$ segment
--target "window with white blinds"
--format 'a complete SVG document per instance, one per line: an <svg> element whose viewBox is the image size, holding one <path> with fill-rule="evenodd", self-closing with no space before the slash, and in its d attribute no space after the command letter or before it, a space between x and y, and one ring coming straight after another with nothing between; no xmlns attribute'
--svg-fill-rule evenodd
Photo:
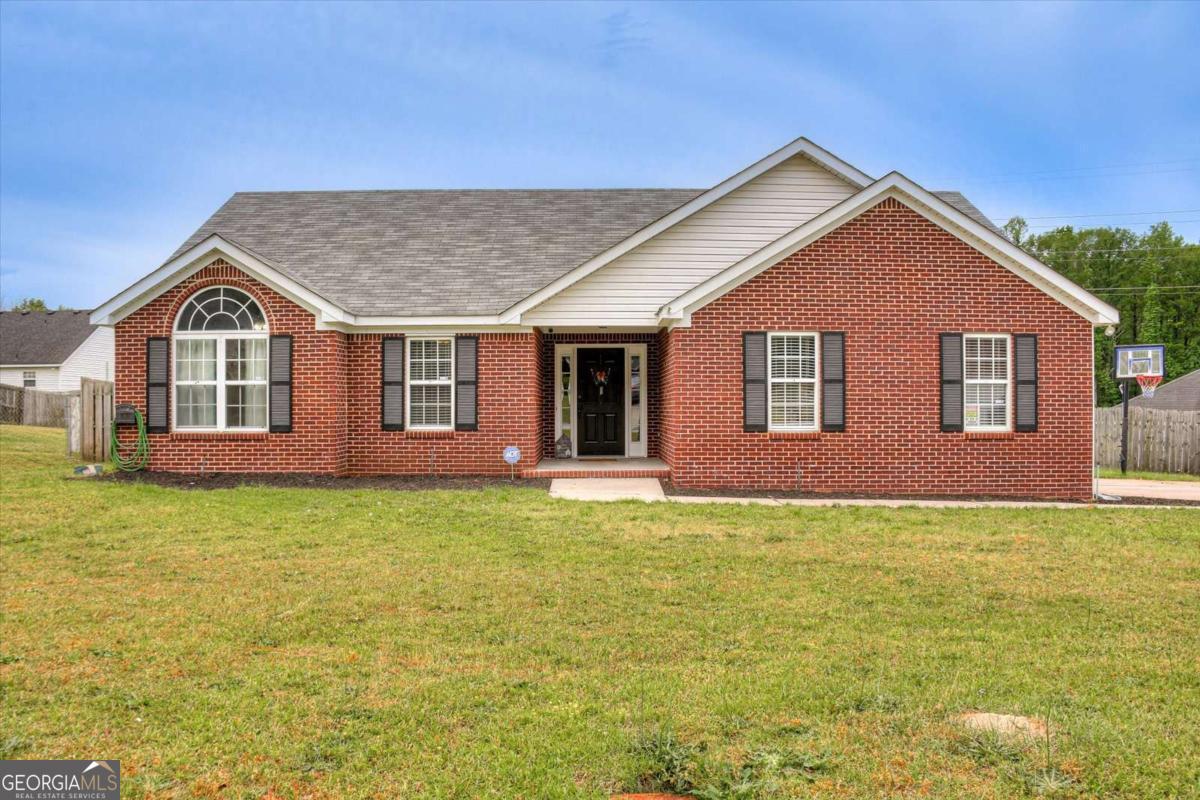
<svg viewBox="0 0 1200 800"><path fill-rule="evenodd" d="M408 420L410 429L451 429L453 424L453 397L452 338L434 339L409 339L408 386Z"/></svg>
<svg viewBox="0 0 1200 800"><path fill-rule="evenodd" d="M997 334L965 334L963 338L964 373L964 429L968 431L1010 431L1010 393L1011 373L1010 340L1009 335Z"/></svg>
<svg viewBox="0 0 1200 800"><path fill-rule="evenodd" d="M770 333L768 339L769 429L784 431L814 431L818 429L818 402L817 379L819 371L816 333Z"/></svg>

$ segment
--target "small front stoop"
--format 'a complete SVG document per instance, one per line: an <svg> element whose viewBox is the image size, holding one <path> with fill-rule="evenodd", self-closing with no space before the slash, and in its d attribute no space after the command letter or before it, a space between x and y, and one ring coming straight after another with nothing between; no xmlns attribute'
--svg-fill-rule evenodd
<svg viewBox="0 0 1200 800"><path fill-rule="evenodd" d="M665 478L670 478L670 468L663 460L655 458L574 458L572 459L544 459L535 466L521 471L520 475L524 478Z"/></svg>

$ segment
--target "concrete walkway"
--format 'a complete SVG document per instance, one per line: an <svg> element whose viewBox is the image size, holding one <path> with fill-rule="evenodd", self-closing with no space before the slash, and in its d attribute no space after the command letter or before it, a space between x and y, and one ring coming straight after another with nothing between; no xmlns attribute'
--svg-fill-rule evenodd
<svg viewBox="0 0 1200 800"><path fill-rule="evenodd" d="M1200 501L1200 481L1169 481L1126 479L1099 479L1100 493L1121 497L1134 497L1179 500Z"/></svg>
<svg viewBox="0 0 1200 800"><path fill-rule="evenodd" d="M652 478L557 478L551 481L550 496L554 498L587 501L641 500L647 502L672 502L684 504L700 504L707 503L774 506L828 507L837 506L944 508L1034 508L1085 509L1098 507L1090 504L1019 500L1005 501L983 501L940 499L874 498L788 498L697 496L684 495L666 496L658 479ZM1200 499L1200 482L1132 481L1101 481L1101 491L1119 496L1154 497L1164 499ZM1148 509L1156 506L1105 504L1106 508L1122 507ZM1174 492L1160 495L1146 493L1154 490Z"/></svg>
<svg viewBox="0 0 1200 800"><path fill-rule="evenodd" d="M666 499L660 481L656 478L556 478L551 481L550 496L555 498L590 501L642 500L648 502L662 501Z"/></svg>

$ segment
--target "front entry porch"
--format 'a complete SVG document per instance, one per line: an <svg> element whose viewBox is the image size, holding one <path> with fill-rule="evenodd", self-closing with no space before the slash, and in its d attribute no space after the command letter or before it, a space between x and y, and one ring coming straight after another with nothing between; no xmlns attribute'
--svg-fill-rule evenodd
<svg viewBox="0 0 1200 800"><path fill-rule="evenodd" d="M659 458L636 457L632 458L558 458L544 459L534 467L522 471L521 476L527 478L669 478L671 468Z"/></svg>
<svg viewBox="0 0 1200 800"><path fill-rule="evenodd" d="M659 459L658 432L659 337L657 332L546 332L543 338L543 444L540 464L529 467L525 474L545 477L551 472L558 477L604 475L665 476L669 467Z"/></svg>

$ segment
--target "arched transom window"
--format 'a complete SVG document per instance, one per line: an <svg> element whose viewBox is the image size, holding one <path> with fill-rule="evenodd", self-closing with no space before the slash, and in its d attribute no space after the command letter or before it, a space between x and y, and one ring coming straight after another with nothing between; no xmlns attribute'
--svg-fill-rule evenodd
<svg viewBox="0 0 1200 800"><path fill-rule="evenodd" d="M200 430L267 430L268 360L268 334L265 316L253 298L243 291L229 287L211 287L198 292L184 305L177 318L175 328L175 392L174 415L176 428Z"/></svg>

